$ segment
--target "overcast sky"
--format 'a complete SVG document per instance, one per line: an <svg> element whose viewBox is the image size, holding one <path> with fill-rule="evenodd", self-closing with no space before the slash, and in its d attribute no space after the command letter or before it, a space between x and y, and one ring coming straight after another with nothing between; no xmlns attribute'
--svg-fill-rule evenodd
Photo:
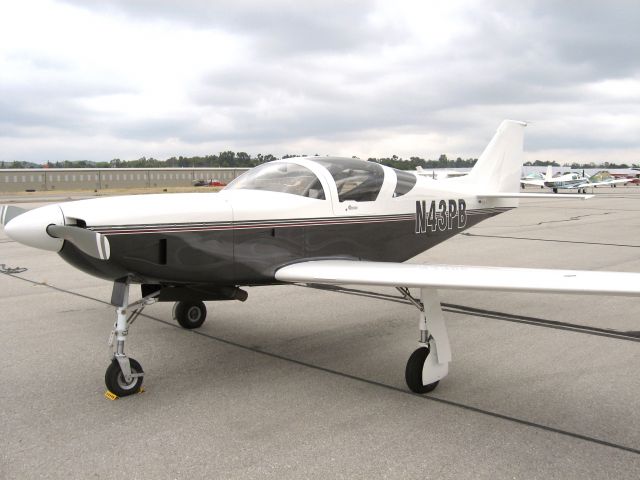
<svg viewBox="0 0 640 480"><path fill-rule="evenodd" d="M640 163L640 1L626 1L377 1L110 0L23 0L0 5L0 160L54 161L62 160L189 156L229 150L257 153L377 156L478 157L504 117L528 121L525 142L526 158L559 161L620 161Z"/></svg>

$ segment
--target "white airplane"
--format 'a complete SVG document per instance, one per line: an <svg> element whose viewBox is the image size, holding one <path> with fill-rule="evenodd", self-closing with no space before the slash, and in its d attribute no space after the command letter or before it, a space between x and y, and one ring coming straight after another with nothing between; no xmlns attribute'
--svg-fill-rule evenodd
<svg viewBox="0 0 640 480"><path fill-rule="evenodd" d="M553 177L552 172L552 167L550 164L547 168L546 173L544 174L538 172L534 172L522 177L520 182L523 189L527 185L534 186L538 186L544 188L546 181L551 181Z"/></svg>
<svg viewBox="0 0 640 480"><path fill-rule="evenodd" d="M207 314L203 301L247 298L241 286L292 283L352 284L396 287L419 311L419 348L410 355L404 374L410 391L428 393L447 375L452 352L436 289L471 289L640 296L640 273L601 272L414 264L401 263L484 220L517 207L519 198L551 198L568 196L519 192L524 122L504 121L468 176L436 181L362 160L313 157L271 161L245 173L220 192L109 197L54 204L26 211L5 205L0 212L6 235L23 244L55 252L79 270L113 282L111 303L116 307L116 322L110 338L114 353L104 378L108 390L121 397L140 391L144 373L140 363L124 354L128 330L145 305L157 301L176 301L173 315L180 325L189 329L201 327ZM141 284L142 299L130 303L130 286ZM420 295L414 298L409 289L420 289Z"/></svg>

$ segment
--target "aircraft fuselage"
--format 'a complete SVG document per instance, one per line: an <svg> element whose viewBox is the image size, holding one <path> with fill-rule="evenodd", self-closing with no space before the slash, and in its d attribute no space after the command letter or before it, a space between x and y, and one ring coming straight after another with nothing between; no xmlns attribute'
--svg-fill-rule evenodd
<svg viewBox="0 0 640 480"><path fill-rule="evenodd" d="M278 187L287 192L249 189L226 189L218 193L126 196L77 201L59 205L67 224L75 223L108 237L111 253L109 260L100 260L85 254L70 242L62 243L59 253L67 262L88 273L109 280L128 277L135 283L169 284L250 285L276 283L275 271L285 265L303 260L332 258L400 262L407 260L481 221L511 208L514 202L479 200L454 179L437 181L419 177L379 165L369 166L379 177L364 178L351 173L352 177L344 179L318 164L323 160L289 159L285 162L272 162L271 168L306 169L309 175L297 173L298 177L279 179ZM301 175L311 186L306 185L304 195L288 193L295 191ZM359 165L371 163L342 158L335 165ZM375 182L375 195L371 193L372 178Z"/></svg>
<svg viewBox="0 0 640 480"><path fill-rule="evenodd" d="M294 216L292 205L297 199L286 193L238 191L233 193L177 194L170 197L174 202L236 205L233 209L236 219L231 216L231 206L225 219L220 217L222 208L215 208L208 219L202 218L198 221L170 222L137 224L127 220L125 211L118 224L86 224L88 228L106 235L111 245L111 257L107 260L99 260L85 254L69 242L65 242L59 253L67 262L92 275L111 280L131 275L136 283L182 284L249 285L275 283L274 272L285 265L302 260L332 258L403 262L489 217L505 211L506 207L466 209L461 217L459 204L464 209L475 200L454 197L432 199L426 195L402 201L403 207L396 213L369 215L336 215L330 211L314 216ZM237 205L262 205L268 201L272 211L279 211L276 220L261 219L258 213L251 216L251 207L241 212ZM131 211L135 210L136 202L145 202L144 197L129 197ZM445 209L432 211L434 225L429 220L430 205L445 205ZM72 203L62 205L63 211L74 211L76 206Z"/></svg>

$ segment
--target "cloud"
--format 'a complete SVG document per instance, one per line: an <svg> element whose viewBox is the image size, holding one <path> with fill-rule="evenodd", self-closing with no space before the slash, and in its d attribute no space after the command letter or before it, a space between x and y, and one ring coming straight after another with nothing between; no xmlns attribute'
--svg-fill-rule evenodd
<svg viewBox="0 0 640 480"><path fill-rule="evenodd" d="M606 156L608 151L639 162L640 68L634 53L640 50L640 9L635 2L470 1L455 0L445 3L401 1L292 2L226 1L75 1L32 0L4 7L0 14L0 158L43 160L77 156L99 160L121 157L188 155L230 149L267 153L310 153L379 156L395 154L435 157L444 152L453 156L478 156L503 117L531 121L526 148L540 157L580 152L585 159Z"/></svg>
<svg viewBox="0 0 640 480"><path fill-rule="evenodd" d="M180 23L196 29L218 29L254 38L262 53L280 56L288 54L312 53L326 51L349 51L367 44L377 37L401 32L379 31L367 19L375 7L375 3L369 0L314 0L303 3L290 0L275 0L267 3L255 0L221 0L213 2L205 0L174 1L170 0L143 0L139 1L115 0L96 1L72 0L68 2L84 8L105 13L121 13L137 21L167 21Z"/></svg>

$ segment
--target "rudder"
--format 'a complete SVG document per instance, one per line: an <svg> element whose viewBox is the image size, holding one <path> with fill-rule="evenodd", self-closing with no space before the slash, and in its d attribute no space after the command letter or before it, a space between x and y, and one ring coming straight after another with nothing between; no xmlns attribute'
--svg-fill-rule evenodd
<svg viewBox="0 0 640 480"><path fill-rule="evenodd" d="M471 171L464 179L466 183L472 184L479 190L485 193L518 192L520 183L523 159L524 126L528 125L524 122L511 120L504 120L498 128L496 133L481 155Z"/></svg>

